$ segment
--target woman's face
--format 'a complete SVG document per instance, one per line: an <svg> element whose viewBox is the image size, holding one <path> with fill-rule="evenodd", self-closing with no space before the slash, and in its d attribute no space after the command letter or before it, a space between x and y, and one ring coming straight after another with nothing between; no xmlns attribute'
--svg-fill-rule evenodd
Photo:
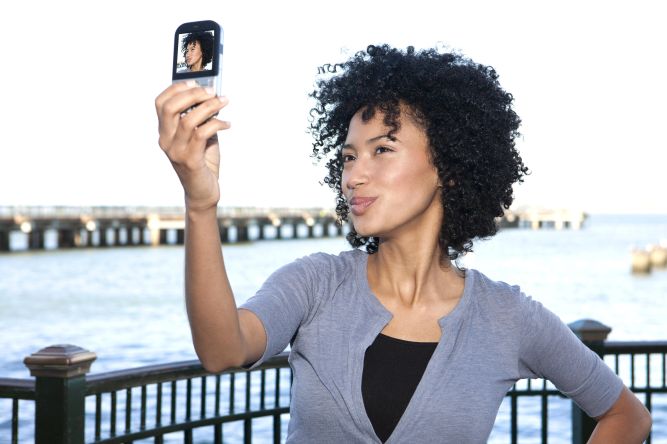
<svg viewBox="0 0 667 444"><path fill-rule="evenodd" d="M343 161L342 188L350 209L350 217L356 231L360 236L377 236L385 240L403 231L420 230L435 223L439 227L442 221L442 206L440 199L438 171L429 159L430 150L427 137L423 129L413 121L406 108L401 106L400 129L389 138L388 134L391 128L384 125L382 113L376 112L374 117L367 122L363 122L360 109L351 119L345 144L342 150Z"/></svg>
<svg viewBox="0 0 667 444"><path fill-rule="evenodd" d="M186 48L185 58L186 60L186 64L190 67L197 65L202 59L202 55L201 46L199 41L195 41L188 44ZM203 67L199 66L200 71Z"/></svg>

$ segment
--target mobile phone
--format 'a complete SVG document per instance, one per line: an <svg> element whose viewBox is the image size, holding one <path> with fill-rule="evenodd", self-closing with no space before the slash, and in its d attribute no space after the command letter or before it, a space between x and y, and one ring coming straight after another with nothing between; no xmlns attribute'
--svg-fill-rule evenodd
<svg viewBox="0 0 667 444"><path fill-rule="evenodd" d="M201 86L212 88L219 97L221 93L221 79L223 44L223 31L219 24L211 20L183 23L175 30L172 77L172 83L194 80Z"/></svg>

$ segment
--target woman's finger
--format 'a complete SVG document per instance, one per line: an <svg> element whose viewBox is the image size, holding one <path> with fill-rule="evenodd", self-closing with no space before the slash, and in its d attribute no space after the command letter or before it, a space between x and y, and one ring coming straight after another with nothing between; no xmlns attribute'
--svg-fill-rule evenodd
<svg viewBox="0 0 667 444"><path fill-rule="evenodd" d="M228 99L223 96L221 97L213 97L199 104L193 109L185 114L181 115L181 119L188 121L195 127L197 127L203 124L212 117L216 116L218 112L228 104Z"/></svg>
<svg viewBox="0 0 667 444"><path fill-rule="evenodd" d="M181 117L187 110L208 99L215 97L214 92L209 88L205 88L197 86L192 86L192 83L183 82L173 85L156 99L156 108L158 112L160 139L169 139L177 129Z"/></svg>
<svg viewBox="0 0 667 444"><path fill-rule="evenodd" d="M193 156L202 156L207 146L207 140L214 136L217 132L231 127L229 122L211 118L205 123L199 126L192 126L192 121L182 123L173 140L172 148L168 154L171 160L177 162L182 162Z"/></svg>
<svg viewBox="0 0 667 444"><path fill-rule="evenodd" d="M212 88L196 87L192 87L178 92L167 99L162 106L162 114L168 116L179 115L191 108L211 98L215 97L215 93Z"/></svg>
<svg viewBox="0 0 667 444"><path fill-rule="evenodd" d="M208 121L202 125L197 127L193 136L193 141L205 142L216 135L218 131L226 130L231 126L230 122L216 119L213 118Z"/></svg>
<svg viewBox="0 0 667 444"><path fill-rule="evenodd" d="M223 97L222 98L214 97L200 104L193 110L188 113L181 116L177 124L177 127L171 138L173 140L172 149L184 149L193 136L195 130L200 126L204 124L219 112L228 102L227 98Z"/></svg>
<svg viewBox="0 0 667 444"><path fill-rule="evenodd" d="M178 93L191 88L197 86L196 82L192 81L190 82L178 82L173 84L168 87L157 96L155 100L155 104L157 113L160 114L165 102L172 97Z"/></svg>

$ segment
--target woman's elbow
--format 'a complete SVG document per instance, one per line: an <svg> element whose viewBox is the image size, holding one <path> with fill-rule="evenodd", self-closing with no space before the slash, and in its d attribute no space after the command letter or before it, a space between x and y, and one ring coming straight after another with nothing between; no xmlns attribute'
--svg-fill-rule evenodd
<svg viewBox="0 0 667 444"><path fill-rule="evenodd" d="M644 439L646 439L650 433L652 426L652 418L651 414L644 404L637 399L635 395L632 395L636 401L633 406L632 411L630 415L632 419L633 426L636 430L640 431Z"/></svg>
<svg viewBox="0 0 667 444"><path fill-rule="evenodd" d="M233 356L227 356L219 354L215 354L205 353L197 351L198 357L204 369L208 372L213 374L220 373L231 368L239 367L243 364L242 359L237 359Z"/></svg>
<svg viewBox="0 0 667 444"><path fill-rule="evenodd" d="M642 411L640 415L638 428L639 426L642 430L647 438L652 428L652 417L650 412L645 408L647 407L642 406Z"/></svg>
<svg viewBox="0 0 667 444"><path fill-rule="evenodd" d="M652 418L650 413L639 399L625 386L619 398L609 411L602 416L598 418L598 426L591 438L590 443L600 443L618 442L639 443L644 442L650 433L652 425Z"/></svg>

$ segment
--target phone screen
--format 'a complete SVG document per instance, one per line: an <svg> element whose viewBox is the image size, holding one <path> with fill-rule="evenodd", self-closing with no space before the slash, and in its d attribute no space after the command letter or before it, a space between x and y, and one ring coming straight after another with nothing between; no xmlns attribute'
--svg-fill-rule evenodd
<svg viewBox="0 0 667 444"><path fill-rule="evenodd" d="M176 73L208 71L213 71L213 56L215 48L215 41L214 30L206 30L179 34L178 39L178 45L179 51L176 66Z"/></svg>
<svg viewBox="0 0 667 444"><path fill-rule="evenodd" d="M200 83L211 84L212 78L218 78L220 74L222 49L222 29L216 22L208 20L196 22L186 23L179 26L174 35L174 53L172 75L172 81L180 81L188 79L196 79ZM209 77L211 80L203 80Z"/></svg>

